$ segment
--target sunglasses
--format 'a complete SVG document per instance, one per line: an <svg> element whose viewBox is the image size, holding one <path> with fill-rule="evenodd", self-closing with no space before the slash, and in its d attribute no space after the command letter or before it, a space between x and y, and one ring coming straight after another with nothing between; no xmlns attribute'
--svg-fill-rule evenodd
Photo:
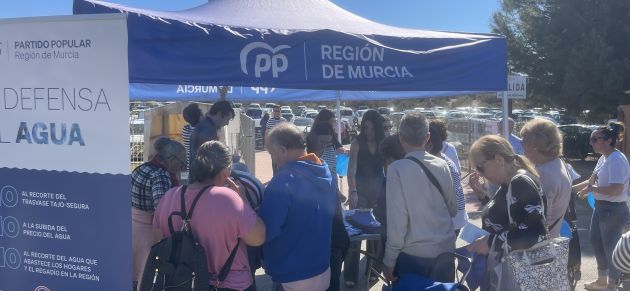
<svg viewBox="0 0 630 291"><path fill-rule="evenodd" d="M484 161L480 163L475 166L476 171L480 174L483 174L485 170L485 166L484 168L485 163L489 160L484 160Z"/></svg>
<svg viewBox="0 0 630 291"><path fill-rule="evenodd" d="M590 141L594 143L595 142L596 142L600 139L604 140L606 138L604 137L592 137L591 136Z"/></svg>

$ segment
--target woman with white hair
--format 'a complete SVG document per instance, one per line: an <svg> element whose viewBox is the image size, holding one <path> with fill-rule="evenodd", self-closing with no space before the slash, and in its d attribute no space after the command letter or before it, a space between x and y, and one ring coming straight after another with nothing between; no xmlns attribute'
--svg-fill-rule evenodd
<svg viewBox="0 0 630 291"><path fill-rule="evenodd" d="M550 121L545 119L533 119L525 124L521 130L522 142L524 152L526 157L535 164L535 169L539 174L542 185L547 201L546 220L549 231L550 238L559 237L562 221L569 205L571 194L571 187L572 181L568 170L564 162L559 158L562 154L562 134L556 125Z"/></svg>

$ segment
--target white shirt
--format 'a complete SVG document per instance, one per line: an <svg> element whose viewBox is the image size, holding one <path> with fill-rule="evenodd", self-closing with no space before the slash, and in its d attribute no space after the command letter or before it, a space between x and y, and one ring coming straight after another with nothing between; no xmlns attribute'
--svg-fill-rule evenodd
<svg viewBox="0 0 630 291"><path fill-rule="evenodd" d="M607 158L603 155L600 157L593 173L597 175L597 181L596 186L601 187L609 186L612 184L623 184L623 190L621 194L612 196L599 193L594 193L594 198L597 200L603 200L613 202L626 202L628 198L628 184L630 180L630 166L626 157L619 150L614 150Z"/></svg>
<svg viewBox="0 0 630 291"><path fill-rule="evenodd" d="M443 141L442 153L448 157L455 165L458 172L461 173L461 167L456 148L452 144L445 141Z"/></svg>

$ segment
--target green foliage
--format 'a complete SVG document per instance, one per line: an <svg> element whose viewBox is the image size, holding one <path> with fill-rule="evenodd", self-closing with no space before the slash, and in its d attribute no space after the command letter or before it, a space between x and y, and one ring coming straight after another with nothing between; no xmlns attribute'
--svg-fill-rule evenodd
<svg viewBox="0 0 630 291"><path fill-rule="evenodd" d="M630 1L626 0L502 0L502 9L493 15L492 25L493 31L506 36L508 41L508 51L509 67L512 72L528 74L528 104L537 106L545 105L566 107L570 113L577 114L585 110L590 110L589 118L598 119L614 114L618 104L630 104L630 95L624 92L630 90Z"/></svg>

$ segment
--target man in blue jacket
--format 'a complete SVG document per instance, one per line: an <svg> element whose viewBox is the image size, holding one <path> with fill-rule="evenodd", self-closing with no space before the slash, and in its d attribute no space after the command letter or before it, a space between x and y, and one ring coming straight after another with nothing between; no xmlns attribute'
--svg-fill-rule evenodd
<svg viewBox="0 0 630 291"><path fill-rule="evenodd" d="M279 169L267 186L259 212L267 228L266 239L263 249L263 265L267 274L271 276L274 282L281 283L285 291L300 290L325 290L329 287L330 275L329 260L330 256L332 223L335 207L337 185L325 163L315 155L306 153L304 135L292 124L284 123L273 128L267 138L267 148L274 162L278 165Z"/></svg>

